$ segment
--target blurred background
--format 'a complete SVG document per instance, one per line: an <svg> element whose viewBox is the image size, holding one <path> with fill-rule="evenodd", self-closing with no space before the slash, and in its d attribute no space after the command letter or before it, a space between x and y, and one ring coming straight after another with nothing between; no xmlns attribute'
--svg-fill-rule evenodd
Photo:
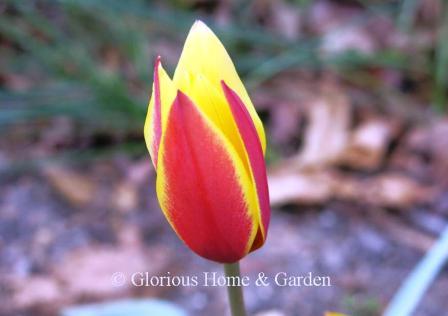
<svg viewBox="0 0 448 316"><path fill-rule="evenodd" d="M359 316L380 315L411 270L428 251L448 224L448 4L442 0L404 0L400 1L362 0L260 0L252 1L172 0L168 1L72 0L1 0L0 5L0 275L0 316L113 315L95 308L75 309L79 305L130 299L113 310L114 315L138 315L128 310L136 298L149 298L148 304L170 302L172 310L145 315L224 315L228 313L225 288L183 287L133 287L128 283L115 287L111 278L116 271L128 276L142 270L154 275L194 275L206 271L222 271L220 266L193 255L177 238L160 211L155 194L155 174L144 144L143 125L152 84L152 69L156 55L161 55L166 69L172 74L189 28L196 19L203 19L222 39L248 89L267 130L268 144L267 156L272 207L272 221L266 246L242 260L242 273L254 278L260 270L271 276L282 270L292 275L311 273L331 277L332 287L250 287L245 289L247 307L251 315L266 316L298 315L315 316L331 310ZM448 310L448 271L441 271L419 304L415 315L444 315Z"/></svg>

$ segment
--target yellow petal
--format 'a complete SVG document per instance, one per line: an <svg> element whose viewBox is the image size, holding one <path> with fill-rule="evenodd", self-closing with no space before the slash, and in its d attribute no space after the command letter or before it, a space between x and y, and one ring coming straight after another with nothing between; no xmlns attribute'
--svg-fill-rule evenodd
<svg viewBox="0 0 448 316"><path fill-rule="evenodd" d="M222 94L221 85L221 80L225 81L229 87L236 91L247 108L255 125L264 153L266 143L264 129L261 121L256 112L254 107L242 82L237 73L233 63L225 48L213 32L201 21L196 21L190 31L187 38L178 64L173 79L177 87L182 91L188 95L191 82L195 76L201 75L205 77L217 91Z"/></svg>

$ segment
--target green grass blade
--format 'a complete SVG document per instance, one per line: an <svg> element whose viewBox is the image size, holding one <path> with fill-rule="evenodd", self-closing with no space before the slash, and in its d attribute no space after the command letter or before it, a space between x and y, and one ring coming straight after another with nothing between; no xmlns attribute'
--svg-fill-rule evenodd
<svg viewBox="0 0 448 316"><path fill-rule="evenodd" d="M438 37L438 42L436 48L436 57L434 73L435 78L434 99L434 105L437 111L442 112L446 110L447 97L448 79L448 40L447 42L448 34L448 3L444 1L442 5L443 6L443 10L441 18L441 24Z"/></svg>

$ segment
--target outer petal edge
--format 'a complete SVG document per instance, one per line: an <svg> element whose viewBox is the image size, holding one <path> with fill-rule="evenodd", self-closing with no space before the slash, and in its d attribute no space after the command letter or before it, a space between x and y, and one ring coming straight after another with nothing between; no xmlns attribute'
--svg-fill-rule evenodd
<svg viewBox="0 0 448 316"><path fill-rule="evenodd" d="M161 59L159 55L156 60L154 67L154 72L153 91L148 106L148 110L145 122L144 133L145 141L154 166L157 170L157 165L160 143L169 110L176 95L177 90L174 84L161 65Z"/></svg>
<svg viewBox="0 0 448 316"><path fill-rule="evenodd" d="M260 226L260 230L261 236L258 235L251 250L254 250L260 247L264 242L266 238L270 219L269 190L268 189L266 169L265 164L262 146L254 124L246 107L236 92L229 87L224 81L220 81L226 98L231 108L233 116L245 146L251 168L253 181L255 183L258 200L259 209L257 209Z"/></svg>

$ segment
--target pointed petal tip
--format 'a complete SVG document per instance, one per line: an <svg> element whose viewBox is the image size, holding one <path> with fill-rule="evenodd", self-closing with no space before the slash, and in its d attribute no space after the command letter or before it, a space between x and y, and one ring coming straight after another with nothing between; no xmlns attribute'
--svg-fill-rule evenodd
<svg viewBox="0 0 448 316"><path fill-rule="evenodd" d="M175 102L184 103L186 102L184 101L189 101L189 99L186 94L185 94L180 90L178 88L176 95Z"/></svg>
<svg viewBox="0 0 448 316"><path fill-rule="evenodd" d="M154 79L154 83L158 82L159 78L158 80L158 72L159 68L161 65L161 58L159 54L156 58L155 62L154 63L153 73Z"/></svg>
<svg viewBox="0 0 448 316"><path fill-rule="evenodd" d="M196 19L193 25L193 27L201 27L206 26L204 22L202 20L198 19Z"/></svg>
<svg viewBox="0 0 448 316"><path fill-rule="evenodd" d="M176 93L176 95L173 102L173 107L177 107L181 110L184 108L194 104L193 102L185 93L178 89Z"/></svg>
<svg viewBox="0 0 448 316"><path fill-rule="evenodd" d="M191 26L191 31L200 32L209 32L211 31L209 27L208 27L206 23L205 24L202 20L197 19L194 23L192 27Z"/></svg>
<svg viewBox="0 0 448 316"><path fill-rule="evenodd" d="M229 87L224 80L220 80L220 82L222 89L226 92L227 92L231 89Z"/></svg>

